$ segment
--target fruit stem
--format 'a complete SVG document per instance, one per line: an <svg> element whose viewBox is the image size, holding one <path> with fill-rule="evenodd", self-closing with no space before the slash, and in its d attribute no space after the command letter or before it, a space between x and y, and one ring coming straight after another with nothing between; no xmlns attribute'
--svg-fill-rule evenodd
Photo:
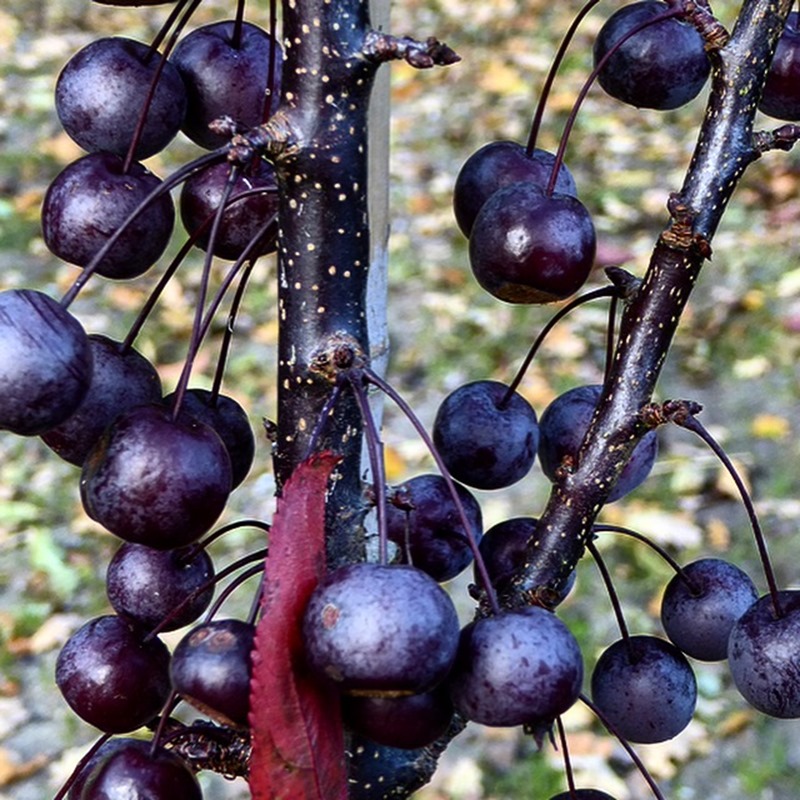
<svg viewBox="0 0 800 800"><path fill-rule="evenodd" d="M386 497L386 484L383 442L380 437L364 386L365 380L360 370L350 370L347 376L354 393L361 414L365 429L365 437L370 466L372 473L376 507L379 540L378 551L380 565L386 565L388 561L388 523Z"/></svg>
<svg viewBox="0 0 800 800"><path fill-rule="evenodd" d="M561 716L555 717L563 758L565 771L570 797L574 799L576 789L567 740L566 733Z"/></svg>
<svg viewBox="0 0 800 800"><path fill-rule="evenodd" d="M245 0L237 0L235 18L232 38L231 41L231 47L236 50L240 50L242 45L242 37L244 18ZM271 0L271 8L276 6L275 0Z"/></svg>
<svg viewBox="0 0 800 800"><path fill-rule="evenodd" d="M210 403L212 407L216 406L220 392L226 364L234 332L237 315L250 277L252 273L253 261L248 260L245 264L236 289L227 318L225 330L221 344L210 395Z"/></svg>
<svg viewBox="0 0 800 800"><path fill-rule="evenodd" d="M593 533L611 532L616 533L620 533L633 538L644 543L656 552L676 573L684 582L692 593L696 595L699 591L699 587L693 582L690 577L683 568L666 550L643 534L620 525L603 523L593 526Z"/></svg>
<svg viewBox="0 0 800 800"><path fill-rule="evenodd" d="M191 336L185 360L174 395L172 411L172 420L177 421L188 385L194 363L204 336L205 330L203 313L211 275L211 268L213 261L213 247L216 240L225 210L225 206L232 192L241 168L236 164L232 164L228 178L220 198L220 202L214 218L209 236L209 241L201 275Z"/></svg>
<svg viewBox="0 0 800 800"><path fill-rule="evenodd" d="M656 800L666 800L655 781L634 749L631 745L616 729L607 717L586 695L582 693L579 698L595 715L612 735L618 740L629 756L649 786Z"/></svg>
<svg viewBox="0 0 800 800"><path fill-rule="evenodd" d="M591 537L587 542L587 548L595 562L600 572L610 599L622 638L628 645L631 640L620 601L604 559L600 554Z"/></svg>
<svg viewBox="0 0 800 800"><path fill-rule="evenodd" d="M270 524L261 520L253 518L247 518L226 524L217 529L200 541L191 546L187 552L185 558L187 562L192 561L199 551L206 549L215 541L223 535L233 530L246 527L258 529L269 534L271 528Z"/></svg>
<svg viewBox="0 0 800 800"><path fill-rule="evenodd" d="M220 594L213 604L208 610L204 619L204 624L212 621L222 605L234 591L250 578L264 572L265 568L264 560L267 554L265 549L247 557L247 560L256 560L257 555L261 559L261 563L256 564L243 572L231 581ZM238 565L239 567L246 561L243 557Z"/></svg>
<svg viewBox="0 0 800 800"><path fill-rule="evenodd" d="M270 56L267 75L266 98L262 122L266 122L271 115L274 96L276 91L277 65L277 4L276 0L271 0L270 4L269 25L269 34L272 40L273 45L270 51Z"/></svg>
<svg viewBox="0 0 800 800"><path fill-rule="evenodd" d="M149 110L151 106L161 76L168 60L169 55L175 44L179 35L202 0L193 0L186 12L177 24L160 56L158 64L154 72L127 151L122 170L123 174L127 174L135 158L135 152L141 139ZM157 53L157 49L181 9L185 6L185 2L181 2L171 13L152 43L145 57L145 62L149 61L151 57Z"/></svg>
<svg viewBox="0 0 800 800"><path fill-rule="evenodd" d="M670 18L679 16L683 13L681 8L676 7L664 12L633 27L612 46L599 61L586 80L575 101L565 124L545 194L549 197L553 194L559 173L563 162L568 140L582 104L592 85L608 61L621 47L630 38L649 26Z"/></svg>
<svg viewBox="0 0 800 800"><path fill-rule="evenodd" d="M616 297L620 295L620 289L616 286L606 286L591 291L573 300L562 308L550 319L534 341L511 383L509 385L506 392L497 405L497 409L504 409L509 403L524 377L532 361L546 337L558 322L573 310L583 304L602 297Z"/></svg>
<svg viewBox="0 0 800 800"><path fill-rule="evenodd" d="M429 434L411 407L394 388L369 368L364 368L363 373L365 381L374 385L390 398L407 418L430 452L445 482L456 508L474 558L479 581L484 591L492 614L499 614L501 609L483 558L480 552L475 534L468 519L454 482Z"/></svg>
<svg viewBox="0 0 800 800"><path fill-rule="evenodd" d="M597 4L600 0L588 0L575 18L561 42L558 50L551 65L542 88L530 129L526 149L526 153L529 158L533 156L546 104L557 72L563 60L569 45L581 22L591 9Z"/></svg>
<svg viewBox="0 0 800 800"><path fill-rule="evenodd" d="M767 549L766 539L757 516L751 496L738 472L724 450L710 433L692 413L686 413L678 405L678 412L670 414L670 419L676 424L697 434L715 454L721 462L734 482L738 490L749 519L762 565L776 617L781 618L785 614L780 599L780 594L772 564Z"/></svg>

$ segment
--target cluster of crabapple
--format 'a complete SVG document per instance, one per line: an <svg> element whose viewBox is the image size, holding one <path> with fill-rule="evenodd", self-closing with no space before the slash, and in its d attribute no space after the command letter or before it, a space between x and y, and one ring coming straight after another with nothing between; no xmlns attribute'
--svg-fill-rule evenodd
<svg viewBox="0 0 800 800"><path fill-rule="evenodd" d="M213 590L219 580L206 547L230 494L246 477L254 456L254 436L244 409L219 391L187 388L193 352L176 391L165 398L156 369L132 346L143 316L124 341L86 332L67 306L93 272L113 280L137 278L162 257L176 221L170 190L183 181L179 209L190 244L239 266L275 248L276 182L273 168L261 158L234 168L225 160L230 136L263 123L277 107L282 59L276 37L241 19L204 26L179 39L181 20L162 55L160 38L150 46L119 37L98 40L74 55L57 79L56 109L66 132L88 153L55 177L43 201L42 226L47 247L84 271L61 303L31 288L0 292L0 430L41 438L59 457L81 468L80 493L85 512L122 541L108 568L106 586L113 613L89 621L72 635L58 656L55 679L68 705L84 720L110 736L86 759L66 789L71 800L117 797L123 785L142 798L200 798L199 784L187 762L160 742L119 735L164 723L181 698L229 729L247 731L255 620L214 619ZM315 589L301 619L307 666L341 691L344 721L350 730L386 747L416 750L448 734L456 717L492 726L525 726L541 741L582 694L584 668L579 643L553 610L572 588L572 578L545 607L499 608L497 594L516 574L537 531L537 518L519 516L483 530L481 507L470 490L501 490L527 478L538 459L543 474L554 484L576 463L603 387L580 385L558 397L539 416L519 391L520 374L511 384L479 379L454 390L440 405L430 436L423 432L440 469L387 488L376 457L375 493L382 543L380 563L354 563L330 572ZM790 659L766 646L771 639L798 636L800 593L773 590L760 599L749 576L721 559L703 559L680 568L664 593L661 615L666 638L629 635L620 614L621 639L604 651L591 674L591 704L608 728L628 743L660 742L678 735L693 717L697 689L689 659L729 661L734 681L749 703L774 716L800 716L800 695ZM485 145L466 161L453 188L456 221L469 240L470 265L480 285L503 302L536 304L568 299L583 287L594 265L595 227L563 158L568 130L556 155L535 147L537 121L526 146L505 140ZM705 40L680 3L645 0L620 8L603 26L595 43L593 80L621 102L658 109L677 109L700 93L711 71ZM762 101L762 111L782 119L800 118L800 35L797 13L790 15ZM163 183L140 163L167 146L179 130L209 153ZM440 586L474 564L476 582L489 598L490 611L461 627L450 595ZM640 440L607 501L619 500L646 479L658 454L654 430ZM550 800L609 798L600 790L575 787L568 768L569 789ZM362 380L397 395L368 369L351 375L353 392L363 392ZM158 634L192 626L171 654ZM200 305L190 350L196 350L208 325ZM394 542L396 555L389 564L386 541Z"/></svg>

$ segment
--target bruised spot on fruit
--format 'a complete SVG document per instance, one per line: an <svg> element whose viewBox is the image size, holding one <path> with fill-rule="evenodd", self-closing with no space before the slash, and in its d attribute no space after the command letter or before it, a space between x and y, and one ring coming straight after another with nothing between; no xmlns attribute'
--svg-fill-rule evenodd
<svg viewBox="0 0 800 800"><path fill-rule="evenodd" d="M328 602L322 610L321 615L323 627L329 629L333 628L338 622L340 615L340 609L336 606Z"/></svg>

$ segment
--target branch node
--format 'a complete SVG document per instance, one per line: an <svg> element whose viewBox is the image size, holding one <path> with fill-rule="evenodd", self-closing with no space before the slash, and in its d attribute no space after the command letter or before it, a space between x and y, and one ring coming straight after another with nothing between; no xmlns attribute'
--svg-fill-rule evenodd
<svg viewBox="0 0 800 800"><path fill-rule="evenodd" d="M800 125L790 124L785 124L771 131L760 131L755 133L753 139L753 145L756 152L760 155L771 150L779 150L790 151L800 138Z"/></svg>
<svg viewBox="0 0 800 800"><path fill-rule="evenodd" d="M286 113L279 110L265 123L249 130L235 133L232 137L228 153L228 161L246 166L258 157L265 156L274 161L279 155L288 155L297 151L299 147L293 127ZM224 118L220 123L236 126L235 122L229 118Z"/></svg>
<svg viewBox="0 0 800 800"><path fill-rule="evenodd" d="M403 37L397 37L381 31L371 30L366 34L362 51L365 57L371 61L381 63L393 60L404 60L412 67L422 69L451 65L461 60L460 56L447 45L439 41L434 37L429 37L423 42L407 36Z"/></svg>
<svg viewBox="0 0 800 800"><path fill-rule="evenodd" d="M352 335L342 332L338 332L329 336L327 340L312 352L309 365L310 372L321 376L330 383L335 383L341 374L349 371L361 369L367 366L367 359L363 349L360 344Z"/></svg>
<svg viewBox="0 0 800 800"><path fill-rule="evenodd" d="M692 0L684 0L684 15L686 20L692 24L704 40L705 50L708 52L720 50L727 44L730 38L730 34L714 15L709 6L704 3L696 2Z"/></svg>

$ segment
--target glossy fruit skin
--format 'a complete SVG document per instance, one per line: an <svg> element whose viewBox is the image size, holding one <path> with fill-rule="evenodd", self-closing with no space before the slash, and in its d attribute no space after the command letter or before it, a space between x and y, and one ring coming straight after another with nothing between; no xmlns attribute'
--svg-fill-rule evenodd
<svg viewBox="0 0 800 800"><path fill-rule="evenodd" d="M568 791L560 793L549 799L551 800L616 800L612 796L600 790L587 788L577 788L573 794Z"/></svg>
<svg viewBox="0 0 800 800"><path fill-rule="evenodd" d="M73 55L58 77L55 92L56 108L62 125L71 138L88 152L104 152L125 156L128 150L160 59L159 53L151 54L149 45L123 37L106 37L92 42ZM141 138L133 156L140 161L159 152L177 135L183 121L187 104L185 87L177 69L167 61L162 69Z"/></svg>
<svg viewBox="0 0 800 800"><path fill-rule="evenodd" d="M469 237L475 219L484 203L498 190L512 183L523 181L533 183L544 188L548 185L556 156L537 147L531 157L527 156L526 148L517 142L502 140L488 143L471 155L463 165L457 177L453 193L454 212L458 226L465 236ZM577 189L574 179L566 166L562 163L555 186L555 191L577 197Z"/></svg>
<svg viewBox="0 0 800 800"><path fill-rule="evenodd" d="M473 561L473 554L459 514L444 478L437 474L425 474L413 477L394 489L395 502L387 506L387 537L399 546L401 563L409 563L425 572L440 583L450 580L463 571ZM464 487L456 484L456 490L476 541L480 541L483 526L481 508L474 496Z"/></svg>
<svg viewBox="0 0 800 800"><path fill-rule="evenodd" d="M360 563L340 568L327 575L313 592L303 617L302 629L307 661L314 672L332 681L345 693L384 696L421 693L437 685L449 673L458 645L460 624L450 596L429 576L413 566Z"/></svg>
<svg viewBox="0 0 800 800"><path fill-rule="evenodd" d="M27 436L38 435L64 422L80 405L89 387L92 371L92 352L88 338L81 324L55 300L39 291L27 289L13 289L0 292L0 383L3 389L0 399L0 429Z"/></svg>
<svg viewBox="0 0 800 800"><path fill-rule="evenodd" d="M770 594L762 596L734 625L729 639L728 660L731 674L738 690L748 703L763 713L776 718L791 719L800 717L800 688L797 677L800 667L800 590L783 590L778 593L783 616L776 618Z"/></svg>
<svg viewBox="0 0 800 800"><path fill-rule="evenodd" d="M135 349L131 348L121 351L119 343L103 335L90 334L88 338L92 353L93 365L91 379L86 395L74 413L61 424L45 432L41 439L64 460L74 465L80 466L105 429L120 413L141 404L156 402L161 399L161 383L158 373L151 363Z"/></svg>
<svg viewBox="0 0 800 800"><path fill-rule="evenodd" d="M68 165L51 183L44 198L41 215L44 241L50 250L65 261L82 267L86 266L142 201L161 184L161 180L136 161L124 172L124 160L119 156L108 153L93 153ZM171 197L166 192L133 219L98 265L97 273L112 279L131 279L143 274L159 259L168 244L174 225L175 212Z"/></svg>
<svg viewBox="0 0 800 800"><path fill-rule="evenodd" d="M236 178L214 242L213 254L221 258L236 261L265 223L276 216L278 204L277 187L274 168L262 159L257 159ZM189 177L182 188L180 199L180 213L185 228L191 234L207 222L217 211L227 185L230 167L227 162L209 166ZM276 249L276 231L268 231L254 248L248 251L252 259ZM196 242L203 251L208 249L211 226L210 221ZM247 196L237 201L237 197L255 189L263 189L261 193Z"/></svg>
<svg viewBox="0 0 800 800"><path fill-rule="evenodd" d="M652 636L641 635L619 640L606 649L599 658L592 675L592 699L623 738L635 743L656 743L671 739L683 730L691 720L696 705L697 689L694 673L684 655L671 642Z"/></svg>
<svg viewBox="0 0 800 800"><path fill-rule="evenodd" d="M108 739L97 749L77 775L70 788L67 795L67 800L80 800L84 788L98 765L113 753L128 746L132 742L140 742L141 740L128 737L113 737Z"/></svg>
<svg viewBox="0 0 800 800"><path fill-rule="evenodd" d="M757 589L748 575L733 564L717 558L705 558L683 566L684 573L691 582L691 586L679 575L673 576L666 588L662 599L661 619L665 632L672 642L686 654L699 660L708 661L724 660L727 656L730 633L735 623L758 599Z"/></svg>
<svg viewBox="0 0 800 800"><path fill-rule="evenodd" d="M170 410L158 404L137 407L119 416L93 448L83 465L80 487L84 509L94 519L120 538L158 549L169 549L190 544L210 529L223 510L231 489L231 472L230 459L221 438L210 427L191 418L172 419Z"/></svg>
<svg viewBox="0 0 800 800"><path fill-rule="evenodd" d="M498 381L482 380L465 384L448 395L438 409L432 431L434 443L453 478L474 488L486 490L505 488L521 480L532 469L540 439L536 413L524 397L514 391L503 406L509 387Z"/></svg>
<svg viewBox="0 0 800 800"><path fill-rule="evenodd" d="M276 49L275 67L276 89L270 101L270 113L274 112L280 95L280 78L282 70L282 50L266 31L248 22L244 22L240 48L233 47L234 21L220 21L196 29L179 41L170 59L181 75L187 88L188 106L182 130L193 141L204 148L214 149L227 143L229 137L214 133L208 128L210 122L227 115L245 129L257 126L265 120L266 96L269 67L272 50Z"/></svg>
<svg viewBox="0 0 800 800"><path fill-rule="evenodd" d="M106 732L121 733L132 731L147 723L157 715L166 701L170 691L169 674L169 651L158 638L144 642L146 632L115 615L106 615L88 621L72 635L59 653L56 664L56 682L68 704L83 720Z"/></svg>
<svg viewBox="0 0 800 800"><path fill-rule="evenodd" d="M254 625L235 619L219 619L201 624L189 631L175 648L170 666L170 675L173 687L186 701L223 724L245 728L248 722L251 668L251 660L255 631Z"/></svg>
<svg viewBox="0 0 800 800"><path fill-rule="evenodd" d="M231 397L221 394L215 395L209 390L194 388L185 392L181 412L210 427L217 433L225 446L231 461L232 477L232 489L237 487L245 478L253 463L255 452L255 437L247 413L238 402ZM171 406L175 394L171 394L164 398L165 404Z"/></svg>
<svg viewBox="0 0 800 800"><path fill-rule="evenodd" d="M553 482L558 481L558 471L566 459L574 462L603 390L600 385L587 385L573 388L553 400L541 415L539 422L540 437L538 454L543 473ZM658 442L655 430L646 434L635 448L628 462L622 471L606 502L614 502L632 491L646 479L655 461L658 450Z"/></svg>
<svg viewBox="0 0 800 800"><path fill-rule="evenodd" d="M344 696L342 700L343 718L350 729L376 743L389 747L412 749L424 747L432 743L446 732L453 718L453 707L445 687L440 684L428 692L397 697Z"/></svg>
<svg viewBox="0 0 800 800"><path fill-rule="evenodd" d="M152 753L152 743L140 740L133 740L124 747L116 749L95 767L80 796L80 800L203 800L199 783L185 762L176 754L159 747Z"/></svg>
<svg viewBox="0 0 800 800"><path fill-rule="evenodd" d="M156 627L194 592L214 577L214 568L210 557L205 549L199 549L189 558L189 549L157 550L125 541L110 560L106 575L106 589L109 601L118 614L131 620L148 630ZM214 591L213 586L198 594L162 627L162 631L174 630L194 622L206 609L212 600Z"/></svg>
<svg viewBox="0 0 800 800"><path fill-rule="evenodd" d="M583 677L583 663L579 645L564 623L553 614L538 606L506 611L471 622L462 630L456 662L448 679L450 696L457 711L470 720L490 726L505 726L549 724L577 700Z"/></svg>
<svg viewBox="0 0 800 800"><path fill-rule="evenodd" d="M773 118L789 121L800 121L800 91L798 87L800 80L800 14L794 10L788 16L786 26L778 42L775 54L769 70L758 109Z"/></svg>
<svg viewBox="0 0 800 800"><path fill-rule="evenodd" d="M637 107L664 110L679 108L696 97L707 81L710 71L710 63L706 54L703 38L691 24L670 18L652 24L630 37L610 58L598 76L599 83L608 94L623 102ZM657 0L644 0L623 6L608 19L599 32L594 45L594 62L596 66L604 56L626 33L645 21L654 19L669 9L668 4Z"/></svg>
<svg viewBox="0 0 800 800"><path fill-rule="evenodd" d="M569 195L557 193L547 196L542 188L531 183L517 182L498 190L485 202L476 218L470 235L469 254L471 267L477 281L488 292L499 299L510 303L531 304L549 303L569 297L582 287L592 270L596 247L595 229L588 211L578 199Z"/></svg>

